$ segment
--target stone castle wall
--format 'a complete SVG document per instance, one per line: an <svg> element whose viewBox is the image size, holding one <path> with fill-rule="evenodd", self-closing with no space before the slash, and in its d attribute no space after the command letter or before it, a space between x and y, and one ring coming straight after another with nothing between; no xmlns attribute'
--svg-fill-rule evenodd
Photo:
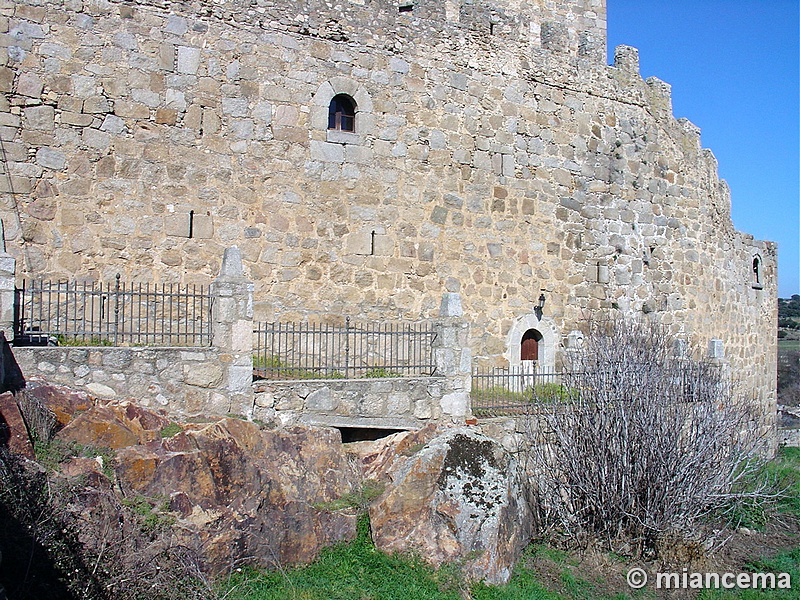
<svg viewBox="0 0 800 600"><path fill-rule="evenodd" d="M4 159L0 188L8 251L18 257L18 275L109 280L119 271L130 281L209 281L218 270L223 247L238 245L254 285L256 320L319 319L350 314L382 320L419 319L436 314L443 292L460 292L477 363L496 367L519 360L519 335L529 326L541 330L549 362L556 362L568 335L588 317L651 315L703 352L712 339L722 340L726 358L750 392L775 405L776 246L735 231L730 218L730 196L711 152L701 147L698 127L672 116L669 85L655 79L641 80L635 49L619 47L614 67L605 65L605 8L603 0L560 2L557 14L549 2L346 2L332 10L319 3L225 2L217 3L3 0L0 4L0 132ZM355 134L327 131L327 105L338 92L348 94L358 103ZM541 319L533 310L540 293L547 299ZM759 281L754 282L753 259L758 259Z"/></svg>

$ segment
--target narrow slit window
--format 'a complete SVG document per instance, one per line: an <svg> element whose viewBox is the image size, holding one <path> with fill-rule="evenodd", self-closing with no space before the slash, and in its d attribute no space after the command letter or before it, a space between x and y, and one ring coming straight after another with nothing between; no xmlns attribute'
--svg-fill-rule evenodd
<svg viewBox="0 0 800 600"><path fill-rule="evenodd" d="M352 98L344 94L338 94L332 99L329 108L329 120L328 129L333 130L349 132L355 132L355 117L356 105Z"/></svg>
<svg viewBox="0 0 800 600"><path fill-rule="evenodd" d="M752 287L755 289L763 289L763 285L762 276L763 278L762 269L761 258L758 256L754 256L752 262Z"/></svg>
<svg viewBox="0 0 800 600"><path fill-rule="evenodd" d="M405 4L399 6L399 12L402 13L412 12L413 10L413 4Z"/></svg>

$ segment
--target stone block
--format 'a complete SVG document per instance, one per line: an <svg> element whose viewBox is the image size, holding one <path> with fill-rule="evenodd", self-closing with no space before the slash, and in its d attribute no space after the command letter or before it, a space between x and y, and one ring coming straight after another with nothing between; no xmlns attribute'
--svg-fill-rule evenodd
<svg viewBox="0 0 800 600"><path fill-rule="evenodd" d="M332 395L330 388L326 387L323 387L310 393L306 398L305 408L310 411L327 412L334 411L338 406L338 402Z"/></svg>
<svg viewBox="0 0 800 600"><path fill-rule="evenodd" d="M25 108L23 112L25 120L25 127L31 129L43 131L54 131L55 107L43 105Z"/></svg>
<svg viewBox="0 0 800 600"><path fill-rule="evenodd" d="M10 127L14 128L19 127L21 123L21 119L18 115L12 114L9 112L0 112L0 126L5 127Z"/></svg>
<svg viewBox="0 0 800 600"><path fill-rule="evenodd" d="M38 76L33 73L24 70L19 76L17 81L16 92L18 95L34 98L40 98L43 90L43 82Z"/></svg>
<svg viewBox="0 0 800 600"><path fill-rule="evenodd" d="M66 155L59 150L43 147L36 152L36 162L40 166L54 170L63 170L66 165Z"/></svg>
<svg viewBox="0 0 800 600"><path fill-rule="evenodd" d="M249 106L249 102L246 98L230 97L222 98L222 110L223 114L233 117L244 117L248 116Z"/></svg>
<svg viewBox="0 0 800 600"><path fill-rule="evenodd" d="M219 386L222 382L224 373L222 365L218 363L204 362L200 363L183 364L183 377L186 384L204 388L211 388Z"/></svg>
<svg viewBox="0 0 800 600"><path fill-rule="evenodd" d="M206 215L199 215L195 214L193 218L192 237L198 239L212 239L214 235L213 217Z"/></svg>
<svg viewBox="0 0 800 600"><path fill-rule="evenodd" d="M111 104L106 96L98 95L94 95L85 99L83 103L83 112L89 114L103 114L111 112L112 108Z"/></svg>
<svg viewBox="0 0 800 600"><path fill-rule="evenodd" d="M344 162L344 146L338 144L311 140L311 156L312 160L318 160L323 162L342 163Z"/></svg>
<svg viewBox="0 0 800 600"><path fill-rule="evenodd" d="M459 419L463 418L470 413L470 397L468 392L454 392L449 394L445 394L440 400L440 404L442 412L450 417Z"/></svg>
<svg viewBox="0 0 800 600"><path fill-rule="evenodd" d="M174 125L176 124L178 114L176 110L167 108L158 108L156 111L155 120L157 124Z"/></svg>
<svg viewBox="0 0 800 600"><path fill-rule="evenodd" d="M0 67L0 92L11 92L13 88L14 75L14 71L10 68L6 67Z"/></svg>
<svg viewBox="0 0 800 600"><path fill-rule="evenodd" d="M226 390L234 394L248 394L252 396L252 387L253 371L252 364L246 365L235 365L228 367ZM248 405L252 407L252 398Z"/></svg>
<svg viewBox="0 0 800 600"><path fill-rule="evenodd" d="M0 177L0 193L16 193L25 194L30 193L33 188L33 182L32 178L15 175L9 175L11 176Z"/></svg>
<svg viewBox="0 0 800 600"><path fill-rule="evenodd" d="M189 213L179 213L177 214L169 214L164 217L164 231L167 236L189 238Z"/></svg>
<svg viewBox="0 0 800 600"><path fill-rule="evenodd" d="M93 382L86 385L88 392L95 396L103 398L113 398L117 397L117 392L110 387L104 384L97 382Z"/></svg>
<svg viewBox="0 0 800 600"><path fill-rule="evenodd" d="M87 128L83 130L82 137L82 142L88 146L100 150L106 150L109 148L111 141L110 135L97 129Z"/></svg>
<svg viewBox="0 0 800 600"><path fill-rule="evenodd" d="M464 315L460 293L448 292L443 295L440 307L439 314L442 317L460 317Z"/></svg>
<svg viewBox="0 0 800 600"><path fill-rule="evenodd" d="M201 53L199 48L184 46L179 46L177 49L176 69L178 73L181 73L193 75L197 74L201 60Z"/></svg>
<svg viewBox="0 0 800 600"><path fill-rule="evenodd" d="M107 114L100 128L101 131L103 131L114 134L119 134L125 131L126 128L124 120L115 115Z"/></svg>
<svg viewBox="0 0 800 600"><path fill-rule="evenodd" d="M371 255L372 239L371 231L363 230L365 231L356 232L346 235L344 248L346 254L363 255Z"/></svg>
<svg viewBox="0 0 800 600"><path fill-rule="evenodd" d="M119 116L125 118L142 119L146 119L150 117L150 108L144 104L137 102L125 100L115 100L114 105L114 113Z"/></svg>
<svg viewBox="0 0 800 600"><path fill-rule="evenodd" d="M66 125L71 125L81 127L90 126L94 118L91 114L84 114L76 112L64 111L61 114L61 124Z"/></svg>

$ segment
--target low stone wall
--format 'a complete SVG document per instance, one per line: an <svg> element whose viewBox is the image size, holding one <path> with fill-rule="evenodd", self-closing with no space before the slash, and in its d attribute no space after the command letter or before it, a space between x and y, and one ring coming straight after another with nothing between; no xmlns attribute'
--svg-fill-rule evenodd
<svg viewBox="0 0 800 600"><path fill-rule="evenodd" d="M133 399L142 406L166 409L170 414L181 417L203 414L245 413L249 407L232 406L231 393L226 393L226 357L217 348L109 347L19 347L14 349L14 354L26 378L41 377L51 382L83 390L101 399Z"/></svg>
<svg viewBox="0 0 800 600"><path fill-rule="evenodd" d="M394 429L418 429L430 422L453 416L444 413L442 400L446 395L446 380L441 377L419 377L415 378L395 378L335 380L271 381L258 381L254 383L255 399L253 418L283 425L300 424L346 427L368 427Z"/></svg>

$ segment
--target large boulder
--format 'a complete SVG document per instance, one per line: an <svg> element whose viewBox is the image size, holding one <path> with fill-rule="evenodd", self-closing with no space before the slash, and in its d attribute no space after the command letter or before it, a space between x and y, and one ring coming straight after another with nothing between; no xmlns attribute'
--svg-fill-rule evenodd
<svg viewBox="0 0 800 600"><path fill-rule="evenodd" d="M181 542L199 552L209 572L222 572L246 559L260 566L273 567L309 562L317 557L321 548L356 537L356 511L329 510L340 498L352 495L358 488L358 476L342 449L340 434L337 430L324 428L299 428L265 431L253 423L231 418L208 424L188 426L174 437L121 449L117 452L116 475L126 495L169 499L169 506L177 518L176 532Z"/></svg>
<svg viewBox="0 0 800 600"><path fill-rule="evenodd" d="M389 552L416 552L435 566L448 562L458 562L469 579L495 584L505 583L509 578L514 564L529 541L532 518L516 461L493 440L468 428L456 428L435 435L429 430L397 436L370 452L361 451L361 462L366 473L384 480L387 488L369 507L373 539L377 548Z"/></svg>

